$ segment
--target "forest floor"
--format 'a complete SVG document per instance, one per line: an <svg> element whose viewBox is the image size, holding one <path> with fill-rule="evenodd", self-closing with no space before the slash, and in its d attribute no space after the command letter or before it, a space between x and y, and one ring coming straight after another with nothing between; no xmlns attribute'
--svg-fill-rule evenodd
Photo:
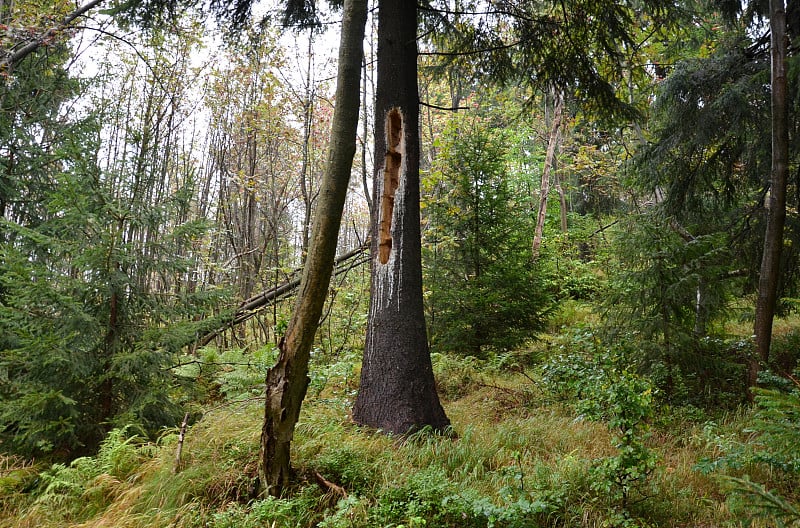
<svg viewBox="0 0 800 528"><path fill-rule="evenodd" d="M166 430L157 441L145 441L126 430L114 430L96 456L53 465L0 456L0 527L238 527L436 527L639 526L694 527L742 526L751 521L746 504L730 493L730 481L718 474L719 461L745 445L752 411L744 407L713 413L693 407L673 407L652 402L652 412L634 420L635 439L624 439L617 426L626 409L592 415L568 390L559 393L540 372L529 371L509 361L491 364L473 359L434 355L434 366L452 431L445 435L424 431L402 439L354 426L349 415L358 373L357 360L345 360L308 394L292 446L297 485L285 498L254 498L263 405L258 397L218 402L188 429L177 465L178 429ZM525 353L536 354L558 343L544 341ZM769 522L756 519L751 526L774 526ZM770 475L749 474L754 479Z"/></svg>
<svg viewBox="0 0 800 528"><path fill-rule="evenodd" d="M122 527L191 526L602 526L623 510L621 504L605 500L590 482L592 462L614 455L611 432L605 424L581 418L566 404L546 402L525 377L517 376L482 376L462 396L444 403L456 435L419 434L404 441L357 428L349 419L344 399L328 393L306 403L294 444L294 460L300 482L292 497L253 502L251 492L256 472L262 408L254 402L216 409L188 429L179 472L175 472L176 434L168 433L155 445L119 438L107 444L99 457L48 470L45 489L30 502L22 489L3 498L1 527L96 526ZM734 413L721 419L721 425L674 419L653 428L647 444L657 458L654 470L640 485L630 506L632 516L653 526L724 526L735 521L719 483L695 468L702 458L715 456L720 436L731 435L745 419L744 414ZM8 459L1 473L7 481L15 468L20 479L27 468ZM27 466L30 474L43 468Z"/></svg>

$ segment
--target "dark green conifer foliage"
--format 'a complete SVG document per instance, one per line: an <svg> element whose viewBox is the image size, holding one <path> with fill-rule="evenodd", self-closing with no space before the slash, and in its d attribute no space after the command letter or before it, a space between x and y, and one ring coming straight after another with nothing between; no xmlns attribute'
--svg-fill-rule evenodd
<svg viewBox="0 0 800 528"><path fill-rule="evenodd" d="M92 174L70 172L53 174L55 187L45 198L46 207L53 215L34 228L6 222L3 231L14 234L15 243L3 246L0 278L4 294L0 315L3 336L2 357L3 382L0 397L0 421L7 425L2 433L13 450L30 453L61 449L93 448L112 424L140 424L148 433L177 422L180 412L169 397L173 389L169 369L176 351L162 345L160 326L201 306L188 294L166 302L160 293L141 290L138 273L171 273L186 268L179 258L165 263L150 262L130 250L117 227L124 207L109 197ZM79 140L66 163L78 162L87 142Z"/></svg>
<svg viewBox="0 0 800 528"><path fill-rule="evenodd" d="M59 66L67 59L67 48L62 45L55 45L48 50L47 58L39 55L32 57L14 70L13 76L2 79L0 86L0 167L0 215L4 218L23 222L29 225L38 224L45 215L40 198L50 186L44 175L52 161L51 151L57 148L62 139L64 126L59 123L59 106L75 95L78 85L76 81L68 78L65 70ZM0 243L10 242L9 234L3 233Z"/></svg>
<svg viewBox="0 0 800 528"><path fill-rule="evenodd" d="M649 2L600 0L535 1L503 0L487 5L469 0L457 3L455 8L448 2L431 2L422 12L425 38L433 44L438 61L435 69L458 77L467 85L489 82L525 86L535 91L555 87L574 97L577 104L593 115L603 118L629 120L638 118L643 108L629 100L629 85L650 82L644 66L647 61L642 54L649 42L664 39L669 32L688 18L682 3L659 0Z"/></svg>
<svg viewBox="0 0 800 528"><path fill-rule="evenodd" d="M707 58L686 60L678 65L670 76L661 86L653 110L653 141L638 152L636 164L642 187L649 191L658 187L663 193L667 213L678 216L682 222L717 222L719 226L731 221L731 216L742 217L748 200L755 197L751 193L763 184L768 173L770 141L764 130L769 128L769 108L766 87L769 73L759 61L753 61L745 48L748 43L734 36L721 42L718 52Z"/></svg>
<svg viewBox="0 0 800 528"><path fill-rule="evenodd" d="M610 287L605 300L604 325L610 341L635 341L637 349L636 360L661 389L663 397L671 401L698 404L718 403L729 394L743 395L744 372L740 358L715 337L715 323L730 315L729 304L738 285L737 279L730 276L732 257L727 234L720 232L693 235L687 239L689 232L676 226L674 220L652 212L632 216L619 223L614 242L619 268L612 269Z"/></svg>
<svg viewBox="0 0 800 528"><path fill-rule="evenodd" d="M176 351L166 338L170 322L196 314L209 305L201 299L205 294L180 288L188 274L192 244L206 227L186 216L193 192L190 181L154 202L144 182L132 195L117 191L134 188L124 171L103 173L97 164L101 125L97 116L70 111L79 86L66 72L67 51L49 49L31 56L14 71L19 82L4 85L0 148L3 152L3 218L0 222L0 376L0 437L4 449L32 455L56 450L62 457L94 448L112 425L137 424L151 434L164 425L174 425L182 414L174 402L175 390L169 368ZM143 247L139 234L149 227L150 236Z"/></svg>
<svg viewBox="0 0 800 528"><path fill-rule="evenodd" d="M507 177L506 162L508 135L501 130L492 128L480 117L457 117L452 120L441 141L439 155L425 184L433 196L425 205L426 240L424 254L425 284L428 291L427 304L432 346L436 349L477 356L513 348L542 328L550 301L545 293L536 266L530 264L530 219L527 211L515 204L514 191Z"/></svg>
<svg viewBox="0 0 800 528"><path fill-rule="evenodd" d="M68 56L64 45L51 46L46 57L34 55L14 70L13 77L4 78L0 89L0 223L0 251L9 252L16 244L26 260L35 261L46 256L46 250L21 241L18 233L8 227L18 224L33 228L41 225L48 215L44 199L53 188L53 183L47 175L56 161L54 153L65 146L64 139L74 128L77 134L78 126L69 127L59 123L59 109L62 103L75 95L78 87L74 80L70 80L62 66ZM0 260L0 305L5 306L9 301L10 291L8 274L15 264L9 254ZM7 332L0 332L0 349L17 342L14 336Z"/></svg>
<svg viewBox="0 0 800 528"><path fill-rule="evenodd" d="M718 236L721 246L729 249L728 276L746 275L745 293L755 291L766 218L765 200L769 185L771 142L769 131L770 125L768 43L736 28L718 39L712 55L684 60L661 85L653 110L652 141L639 150L632 166L637 183L645 193L652 194L655 189L657 206L695 236ZM790 242L784 246L782 279L779 290L783 296L794 296L797 291L798 228L796 216L789 214L784 238ZM797 203L797 181L790 183L789 202ZM792 160L797 158L797 135L791 132Z"/></svg>
<svg viewBox="0 0 800 528"><path fill-rule="evenodd" d="M656 272L656 266L670 266L676 275L671 279L662 281L665 289L681 285L685 292L663 300L661 312L696 314L696 289L702 283L707 297L702 305L719 313L724 306L722 291L734 292L741 282L732 280L746 272L754 285L757 270L755 253L763 232L757 207L764 195L759 195L769 172L769 137L762 132L769 129L768 101L764 91L767 71L747 59L740 40L729 41L712 57L682 62L662 85L653 112L653 142L641 147L633 161L633 172L643 193L656 196L644 220L631 223L620 251L632 271L625 279L642 288L658 287L658 281L647 282L643 274ZM692 335L692 318L670 318L670 325L676 324L684 331L670 332L664 326L659 334ZM633 295L628 300L638 306L634 311L646 313L649 295ZM690 266L685 259L693 254L704 257ZM709 322L715 314L708 312L704 318ZM637 240L638 249L633 248L632 240Z"/></svg>
<svg viewBox="0 0 800 528"><path fill-rule="evenodd" d="M108 12L113 14L118 22L143 26L147 28L162 26L186 11L209 12L214 15L219 23L225 25L231 32L231 36L235 36L237 31L244 29L252 19L254 0L212 0L208 1L198 0L116 0ZM321 24L318 7L315 0L285 0L276 11L281 13L268 12L260 21L262 25L278 17L284 27L305 28L317 27ZM328 4L335 8L341 8L344 0L330 0Z"/></svg>
<svg viewBox="0 0 800 528"><path fill-rule="evenodd" d="M731 371L736 380L743 380L744 355L728 352L726 358L716 354L702 338L713 333L714 318L726 312L729 298L756 291L766 218L765 199L769 184L771 146L768 41L748 33L740 26L709 36L703 51L677 64L667 79L661 83L653 105L651 141L638 150L631 166L637 185L651 200L641 217L627 224L617 249L626 271L617 277L615 292L610 297L612 312L624 316L613 321L620 327L641 332L647 339L645 349L655 352L668 369L679 369L685 377L703 378L703 372ZM790 214L784 236L783 270L781 291L790 297L796 289L797 219ZM740 365L732 371L728 361L739 361Z"/></svg>

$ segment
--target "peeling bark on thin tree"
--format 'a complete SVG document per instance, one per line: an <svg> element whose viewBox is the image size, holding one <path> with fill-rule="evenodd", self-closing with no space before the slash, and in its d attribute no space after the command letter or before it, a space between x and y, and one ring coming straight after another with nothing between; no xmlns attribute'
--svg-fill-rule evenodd
<svg viewBox="0 0 800 528"><path fill-rule="evenodd" d="M353 411L353 418L357 423L397 434L404 434L428 426L436 430L445 429L449 424L436 391L429 351L423 310L419 194L419 101L417 81L416 4L415 0L381 0L379 4L377 81L375 115L375 169L373 197L372 279L369 315L360 387Z"/></svg>
<svg viewBox="0 0 800 528"><path fill-rule="evenodd" d="M312 235L296 303L285 335L280 344L280 353L276 364L267 372L265 411L261 440L260 467L260 489L271 495L278 496L285 490L291 479L290 449L294 430L309 383L308 366L311 350L330 282L341 221L355 151L359 111L361 62L367 9L367 0L345 0L343 14L336 96L327 169L321 185L318 204L314 215Z"/></svg>
<svg viewBox="0 0 800 528"><path fill-rule="evenodd" d="M760 366L758 362L765 363L769 358L772 329L780 275L780 266L786 210L786 196L788 176L789 127L788 118L787 45L785 4L783 0L770 0L771 51L771 99L772 121L772 163L769 202L767 224L759 280L754 329L756 344L756 356L751 361L748 377L749 386L755 385Z"/></svg>
<svg viewBox="0 0 800 528"><path fill-rule="evenodd" d="M532 247L532 260L538 260L546 215L547 201L549 192L551 172L554 164L555 153L560 137L562 116L563 114L563 95L560 93L555 93L555 103L554 114L548 138L548 142L541 183L541 193Z"/></svg>

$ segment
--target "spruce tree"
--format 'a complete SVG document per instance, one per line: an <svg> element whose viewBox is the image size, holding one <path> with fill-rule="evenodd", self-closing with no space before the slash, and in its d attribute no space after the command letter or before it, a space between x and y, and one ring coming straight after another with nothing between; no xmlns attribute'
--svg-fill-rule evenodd
<svg viewBox="0 0 800 528"><path fill-rule="evenodd" d="M502 129L491 128L489 122L480 117L460 115L451 121L440 141L438 156L425 183L429 197L425 201L425 236L424 255L428 309L432 346L437 350L484 357L489 353L511 349L542 328L551 302L542 283L540 269L530 262L530 220L526 210L515 206L515 193L507 167L509 135Z"/></svg>
<svg viewBox="0 0 800 528"><path fill-rule="evenodd" d="M71 56L64 42L30 54L13 72L18 82L6 85L0 147L4 151L2 244L0 248L0 414L2 442L10 450L30 454L54 452L67 457L96 447L110 427L135 423L147 434L176 423L182 414L172 399L173 381L169 369L178 350L168 328L175 321L201 313L215 296L184 288L192 269L195 241L203 235L205 224L189 216L195 192L192 178L173 178L177 166L159 145L170 144L163 134L165 129L132 115L127 116L127 151L137 155L102 164L104 105L76 113L74 99L85 94L86 82L71 78L66 67ZM144 116L157 105L157 97L141 107ZM145 133L133 133L140 124Z"/></svg>

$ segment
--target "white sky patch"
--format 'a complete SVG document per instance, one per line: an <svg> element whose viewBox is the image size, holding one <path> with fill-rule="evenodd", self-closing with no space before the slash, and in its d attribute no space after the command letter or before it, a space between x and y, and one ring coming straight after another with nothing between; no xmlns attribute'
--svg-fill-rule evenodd
<svg viewBox="0 0 800 528"><path fill-rule="evenodd" d="M79 22L79 29L72 41L75 58L70 70L73 76L89 80L103 74L107 76L92 86L89 92L76 101L72 110L84 114L92 111L94 101L104 93L120 93L126 80L124 76L134 62L139 91L154 79L159 84L159 62L153 58L158 52L148 45L146 35L139 29L123 30L116 26L111 17L97 12ZM316 105L332 105L336 78L341 12L323 14L323 29L310 39L309 31L281 30L277 43L284 60L274 71L284 90L284 97L291 97L298 101L305 95L310 84L318 98ZM229 59L222 34L215 21L207 19L198 30L199 41L192 46L187 69L192 76L183 92L179 94L181 143L200 171L208 170L203 164L209 163L207 130L211 121L210 109L206 106L207 87L214 69ZM362 217L366 202L360 176L354 174L349 199L357 203L353 214ZM254 9L256 20L268 13L273 14L273 20L279 21L279 1L259 2ZM289 125L301 129L303 125L302 115L283 116ZM365 229L351 221L343 223L342 230L353 229L362 237ZM185 28L191 24L191 16L175 22ZM297 217L297 225L301 224L302 208L298 207L292 214ZM371 124L367 138L359 137L359 141L371 146ZM179 55L167 47L162 53L169 58ZM105 141L114 132L106 130L101 137ZM102 158L110 160L114 157L107 152L100 153ZM371 109L372 93L366 98ZM373 53L366 48L368 61ZM210 193L215 196L219 193L216 187ZM363 135L363 128L359 125L359 136ZM175 35L168 34L164 37L168 40ZM165 79L163 86L170 86Z"/></svg>

